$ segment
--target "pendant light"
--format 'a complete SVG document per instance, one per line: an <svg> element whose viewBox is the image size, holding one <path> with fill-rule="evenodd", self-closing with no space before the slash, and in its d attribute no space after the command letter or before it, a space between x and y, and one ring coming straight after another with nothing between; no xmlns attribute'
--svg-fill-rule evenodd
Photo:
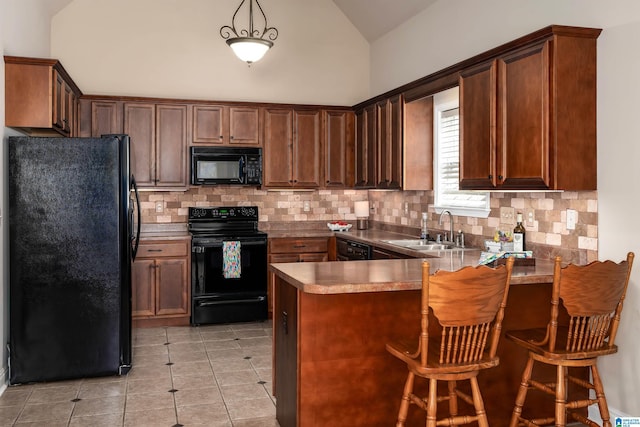
<svg viewBox="0 0 640 427"><path fill-rule="evenodd" d="M240 4L233 15L231 24L221 27L220 32L221 36L232 49L238 58L250 64L261 59L268 50L273 46L273 42L278 36L278 30L274 27L268 27L266 16L258 0L242 0ZM238 16L240 12L242 16L248 12L248 24L246 27L238 26ZM254 11L257 7L262 17L258 17L258 22L254 23ZM261 30L255 26L263 26Z"/></svg>

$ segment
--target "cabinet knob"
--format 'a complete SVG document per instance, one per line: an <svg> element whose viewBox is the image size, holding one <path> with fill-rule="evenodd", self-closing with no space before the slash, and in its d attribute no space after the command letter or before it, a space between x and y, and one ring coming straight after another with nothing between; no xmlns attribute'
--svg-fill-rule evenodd
<svg viewBox="0 0 640 427"><path fill-rule="evenodd" d="M219 138L221 141L223 139L223 135L220 135Z"/></svg>
<svg viewBox="0 0 640 427"><path fill-rule="evenodd" d="M230 139L234 139L234 136L232 135L231 134Z"/></svg>
<svg viewBox="0 0 640 427"><path fill-rule="evenodd" d="M503 176L501 175L499 175L498 178L500 181L503 181Z"/></svg>
<svg viewBox="0 0 640 427"><path fill-rule="evenodd" d="M494 177L490 174L488 176L489 181L490 180Z"/></svg>

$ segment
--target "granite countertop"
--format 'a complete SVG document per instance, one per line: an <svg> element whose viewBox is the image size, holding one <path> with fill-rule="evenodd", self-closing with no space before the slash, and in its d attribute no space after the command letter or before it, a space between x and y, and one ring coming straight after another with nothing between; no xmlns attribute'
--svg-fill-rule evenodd
<svg viewBox="0 0 640 427"><path fill-rule="evenodd" d="M273 263L269 267L271 271L304 292L315 294L330 294L414 290L421 289L422 259L392 259L387 260L352 261L346 262ZM519 285L542 283L551 283L553 276L553 260L537 260L536 266L515 267L512 273L511 285ZM463 251L454 251L439 258L428 258L432 272L441 269L453 271L466 266L477 266L480 250Z"/></svg>

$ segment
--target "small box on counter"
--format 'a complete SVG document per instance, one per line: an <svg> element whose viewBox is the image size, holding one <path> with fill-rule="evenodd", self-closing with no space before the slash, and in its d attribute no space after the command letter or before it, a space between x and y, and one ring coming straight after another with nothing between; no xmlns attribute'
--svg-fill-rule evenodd
<svg viewBox="0 0 640 427"><path fill-rule="evenodd" d="M486 265L494 267L500 265L506 264L507 258L515 258L514 266L535 266L535 259L532 251L512 252L501 251L496 253L492 252L482 252L480 259L479 264Z"/></svg>

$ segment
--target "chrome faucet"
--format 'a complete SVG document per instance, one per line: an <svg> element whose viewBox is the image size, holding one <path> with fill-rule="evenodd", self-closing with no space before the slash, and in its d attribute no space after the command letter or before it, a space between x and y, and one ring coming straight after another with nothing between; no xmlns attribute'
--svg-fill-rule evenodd
<svg viewBox="0 0 640 427"><path fill-rule="evenodd" d="M454 230L452 216L451 212L449 210L445 210L441 212L439 219L439 225L442 225L444 214L448 215L449 217L450 233L448 238L446 232L445 235L445 241L453 242L454 236Z"/></svg>

